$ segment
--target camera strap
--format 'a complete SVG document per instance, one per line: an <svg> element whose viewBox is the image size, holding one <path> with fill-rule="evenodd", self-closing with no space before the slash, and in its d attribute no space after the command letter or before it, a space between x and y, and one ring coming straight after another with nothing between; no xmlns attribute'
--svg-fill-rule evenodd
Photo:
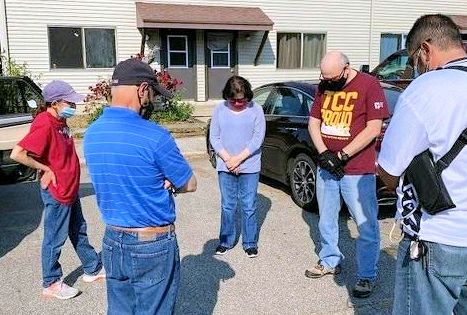
<svg viewBox="0 0 467 315"><path fill-rule="evenodd" d="M462 150L465 145L467 145L467 127L460 135L451 148L442 158L437 161L436 166L437 172L440 173L449 166L456 157ZM450 66L442 69L452 69L467 72L467 67L463 66Z"/></svg>

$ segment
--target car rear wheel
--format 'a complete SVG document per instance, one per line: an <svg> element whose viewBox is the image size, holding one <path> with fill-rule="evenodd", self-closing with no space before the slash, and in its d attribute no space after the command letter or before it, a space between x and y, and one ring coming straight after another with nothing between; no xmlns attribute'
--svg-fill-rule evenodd
<svg viewBox="0 0 467 315"><path fill-rule="evenodd" d="M304 154L300 154L289 162L288 177L293 201L299 206L304 209L309 210L312 208L315 196L316 178L316 166L310 157Z"/></svg>

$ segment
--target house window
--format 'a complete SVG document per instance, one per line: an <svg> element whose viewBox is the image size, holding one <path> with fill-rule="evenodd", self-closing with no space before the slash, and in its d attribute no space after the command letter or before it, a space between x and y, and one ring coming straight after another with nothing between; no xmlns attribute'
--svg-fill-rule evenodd
<svg viewBox="0 0 467 315"><path fill-rule="evenodd" d="M88 68L113 68L116 64L115 29L108 29L86 28L85 31L86 63Z"/></svg>
<svg viewBox="0 0 467 315"><path fill-rule="evenodd" d="M168 54L168 68L188 68L188 40L187 36L183 35L168 35L168 44L167 48L168 50L167 56Z"/></svg>
<svg viewBox="0 0 467 315"><path fill-rule="evenodd" d="M224 47L217 48L215 49L211 49L211 68L229 68L230 66L230 43L225 43Z"/></svg>
<svg viewBox="0 0 467 315"><path fill-rule="evenodd" d="M68 27L48 27L49 43L50 65L51 69L72 69L95 68L113 68L116 64L116 56L115 33L115 29L90 28Z"/></svg>
<svg viewBox="0 0 467 315"><path fill-rule="evenodd" d="M325 52L326 34L296 33L277 33L277 68L286 69L313 68L319 68L319 63Z"/></svg>
<svg viewBox="0 0 467 315"><path fill-rule="evenodd" d="M381 61L385 60L388 56L397 51L401 49L405 48L405 44L407 35L403 34L391 34L387 33L389 34L381 34L380 47L380 61Z"/></svg>

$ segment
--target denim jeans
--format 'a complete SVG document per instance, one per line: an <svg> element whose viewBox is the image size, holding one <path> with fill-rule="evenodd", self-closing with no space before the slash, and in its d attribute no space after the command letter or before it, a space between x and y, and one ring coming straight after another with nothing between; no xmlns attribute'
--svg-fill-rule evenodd
<svg viewBox="0 0 467 315"><path fill-rule="evenodd" d="M420 314L427 315L449 314L462 315L467 314L467 248L451 246L428 242L425 242L428 249L427 256L423 259L417 261L410 259L409 253L410 239L404 238L399 245L398 255L396 265L396 272L393 315L416 315Z"/></svg>
<svg viewBox="0 0 467 315"><path fill-rule="evenodd" d="M83 216L79 196L72 205L66 205L59 202L46 190L41 189L41 195L44 205L44 237L42 245L42 257L43 287L45 288L57 281L60 280L63 274L59 259L62 247L68 236L82 264L85 273L89 275L94 275L98 273L102 267L101 259L89 242L86 230L87 228L85 220Z"/></svg>
<svg viewBox="0 0 467 315"><path fill-rule="evenodd" d="M139 239L137 233L118 231L107 226L103 241L103 261L106 272L108 315L123 314L173 314L180 280L180 266L179 249L174 231L155 236L151 239Z"/></svg>
<svg viewBox="0 0 467 315"><path fill-rule="evenodd" d="M257 209L257 191L259 179L259 173L247 173L236 175L232 173L224 172L218 172L220 190L221 194L221 210L220 245L231 249L235 245L236 233L235 215L237 207L238 202L242 212L242 243L243 249L253 248L257 248L258 234Z"/></svg>
<svg viewBox="0 0 467 315"><path fill-rule="evenodd" d="M319 257L323 265L328 268L336 267L341 261L344 258L338 247L339 232L339 214L341 207L341 196L346 204L352 217L357 225L359 235L356 241L357 278L361 279L376 280L380 246L380 240L379 225L377 217L378 209L376 194L376 182L375 175L345 175L340 181L324 169L318 168L317 185L317 198L319 209L319 225L321 249L319 253Z"/></svg>

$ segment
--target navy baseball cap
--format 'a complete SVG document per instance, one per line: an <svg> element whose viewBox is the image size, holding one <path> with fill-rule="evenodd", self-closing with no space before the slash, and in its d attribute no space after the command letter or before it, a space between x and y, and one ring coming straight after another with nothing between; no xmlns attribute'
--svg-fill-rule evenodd
<svg viewBox="0 0 467 315"><path fill-rule="evenodd" d="M154 70L146 63L134 58L133 58L120 62L115 68L112 77L111 86L128 85L139 85L144 82L146 82L152 86L154 90L163 96L168 98L172 97L172 93L163 87L158 83L156 79Z"/></svg>
<svg viewBox="0 0 467 315"><path fill-rule="evenodd" d="M57 101L65 101L73 103L80 103L84 101L85 97L84 95L78 93L73 89L71 85L63 81L59 80L54 80L47 84L44 88L42 92L45 102L50 103Z"/></svg>

